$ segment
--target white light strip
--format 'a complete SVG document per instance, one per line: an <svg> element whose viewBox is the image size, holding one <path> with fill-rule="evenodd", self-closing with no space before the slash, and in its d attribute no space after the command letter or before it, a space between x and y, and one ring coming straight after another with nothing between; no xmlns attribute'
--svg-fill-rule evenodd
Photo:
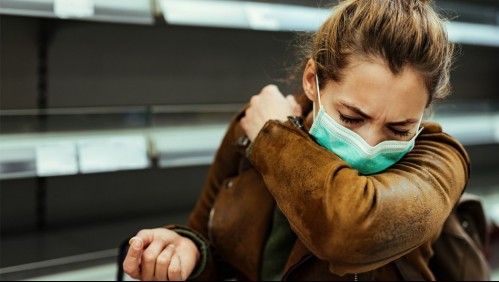
<svg viewBox="0 0 499 282"><path fill-rule="evenodd" d="M36 262L13 266L2 268L0 268L0 274L4 275L5 274L27 271L45 268L66 265L74 263L86 262L87 261L115 257L118 252L118 249L107 249L109 250L100 251L89 253L59 258Z"/></svg>
<svg viewBox="0 0 499 282"><path fill-rule="evenodd" d="M85 20L123 23L144 24L153 24L154 21L151 0L145 0L122 1L114 0L75 0L71 1L67 0L0 0L0 14L26 16Z"/></svg>
<svg viewBox="0 0 499 282"><path fill-rule="evenodd" d="M469 114L463 113L462 115L456 116L436 116L430 119L431 120L440 123L445 133L448 133L460 141L464 145L469 145L492 144L499 143L499 113Z"/></svg>
<svg viewBox="0 0 499 282"><path fill-rule="evenodd" d="M260 30L291 31L315 31L330 15L332 11L331 9L324 9L301 6L280 4L261 3L249 2L243 2L245 13L251 29Z"/></svg>
<svg viewBox="0 0 499 282"><path fill-rule="evenodd" d="M184 25L205 26L236 28L248 28L248 23L244 14L243 6L240 2L220 1L212 1L206 0L202 1L196 0L183 0L179 1L161 1L160 4L164 16L167 23Z"/></svg>
<svg viewBox="0 0 499 282"><path fill-rule="evenodd" d="M307 7L297 5L277 4L242 1L198 0L158 0L166 21L171 24L234 28L281 31L304 31L313 32L322 24L332 12L332 9ZM458 22L448 22L446 26L450 40L454 42L475 45L499 47L499 26Z"/></svg>
<svg viewBox="0 0 499 282"><path fill-rule="evenodd" d="M330 15L331 10L293 5L264 3L243 1L196 0L159 0L163 14L167 23L185 25L192 25L216 27L236 28L260 30L287 31L312 31L318 28L323 21Z"/></svg>
<svg viewBox="0 0 499 282"><path fill-rule="evenodd" d="M499 26L488 25L458 22L448 22L446 26L448 34L450 40L454 42L467 44L474 45L481 45L486 46L499 47Z"/></svg>
<svg viewBox="0 0 499 282"><path fill-rule="evenodd" d="M495 115L495 117L493 119L494 126L495 140L498 144L499 142L499 114L497 115Z"/></svg>

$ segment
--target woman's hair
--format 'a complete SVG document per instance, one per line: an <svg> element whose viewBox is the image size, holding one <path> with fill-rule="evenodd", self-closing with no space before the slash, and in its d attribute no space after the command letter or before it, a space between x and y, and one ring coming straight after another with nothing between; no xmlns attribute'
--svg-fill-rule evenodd
<svg viewBox="0 0 499 282"><path fill-rule="evenodd" d="M309 46L302 46L306 61L311 58L316 62L318 75L321 86L328 80L341 81L344 72L349 65L350 59L354 56L369 60L382 59L394 74L400 73L406 66L417 72L424 80L429 97L427 106L434 100L441 100L450 93L449 73L453 57L453 44L449 42L444 25L444 21L433 8L429 0L348 0L339 3L334 9L333 13L322 25L314 35Z"/></svg>

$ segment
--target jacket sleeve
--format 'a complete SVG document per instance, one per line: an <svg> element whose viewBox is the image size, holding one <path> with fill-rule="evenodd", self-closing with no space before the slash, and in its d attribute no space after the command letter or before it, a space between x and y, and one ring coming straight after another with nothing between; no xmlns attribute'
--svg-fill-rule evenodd
<svg viewBox="0 0 499 282"><path fill-rule="evenodd" d="M289 221L292 228L303 243L319 258L329 262L330 271L337 274L356 273L372 270L390 262L412 251L423 243L432 239L440 230L444 222L465 188L469 174L469 160L464 148L454 139L441 131L440 125L433 123L427 123L424 130L417 138L415 148L396 164L379 174L363 176L334 154L321 147L305 132L295 127L289 122L268 121L254 141L250 157L253 165L261 173L270 192Z"/></svg>
<svg viewBox="0 0 499 282"><path fill-rule="evenodd" d="M216 250L213 249L209 241L209 219L212 206L225 179L238 175L239 164L244 154L244 149L237 146L238 139L245 134L238 122L244 114L244 108L232 120L215 156L215 158L211 166L203 188L194 208L189 215L187 226L177 226L176 228L182 228L184 231L183 235L194 240L200 250L202 261L200 261L201 268L197 274L194 280L200 280L214 281L224 276L217 266L222 263L216 255ZM187 235L196 234L195 238ZM208 247L199 248L204 245Z"/></svg>

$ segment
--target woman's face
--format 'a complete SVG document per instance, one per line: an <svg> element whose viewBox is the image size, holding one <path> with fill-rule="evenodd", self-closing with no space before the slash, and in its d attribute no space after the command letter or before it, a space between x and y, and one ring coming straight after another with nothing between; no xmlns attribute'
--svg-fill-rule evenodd
<svg viewBox="0 0 499 282"><path fill-rule="evenodd" d="M405 68L395 76L382 60L376 61L357 60L353 59L349 69L345 71L343 78L340 83L331 80L320 90L321 98L321 103L324 107L327 114L334 118L337 122L359 134L369 145L374 146L383 141L390 140L410 140L418 130L418 126L426 105L428 96L422 77L410 68ZM317 94L315 84L315 68L313 65L313 75L304 75L304 80L312 76L314 80L313 95L307 92L307 96L317 103ZM318 103L315 111L319 110Z"/></svg>

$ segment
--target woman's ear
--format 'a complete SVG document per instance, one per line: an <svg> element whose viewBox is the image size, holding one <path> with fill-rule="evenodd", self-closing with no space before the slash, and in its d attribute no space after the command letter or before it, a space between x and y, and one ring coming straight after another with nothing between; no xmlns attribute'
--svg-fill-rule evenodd
<svg viewBox="0 0 499 282"><path fill-rule="evenodd" d="M303 75L302 82L304 91L309 100L313 101L315 102L317 95L316 83L315 79L316 73L316 66L315 62L311 59L310 58L307 62Z"/></svg>

